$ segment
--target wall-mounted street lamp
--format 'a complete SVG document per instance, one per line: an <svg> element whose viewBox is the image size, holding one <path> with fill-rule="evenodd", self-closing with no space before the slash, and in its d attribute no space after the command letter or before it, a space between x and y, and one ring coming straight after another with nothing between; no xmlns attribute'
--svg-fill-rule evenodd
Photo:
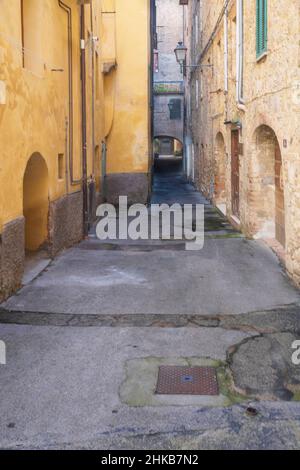
<svg viewBox="0 0 300 470"><path fill-rule="evenodd" d="M187 47L182 43L184 42L178 42L178 43L174 51L176 58L177 62L182 65L183 65L186 59L187 53Z"/></svg>
<svg viewBox="0 0 300 470"><path fill-rule="evenodd" d="M198 68L209 67L213 67L213 65L211 64L207 64L187 65L185 64L187 55L187 47L182 43L184 42L179 42L177 46L174 51L176 58L177 61L180 65L181 69L181 73L183 73L184 69L187 68Z"/></svg>

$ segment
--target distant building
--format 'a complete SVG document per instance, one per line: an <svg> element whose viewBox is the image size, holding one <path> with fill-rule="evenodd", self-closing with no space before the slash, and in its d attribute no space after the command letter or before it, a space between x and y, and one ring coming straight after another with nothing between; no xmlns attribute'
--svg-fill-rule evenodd
<svg viewBox="0 0 300 470"><path fill-rule="evenodd" d="M182 152L184 123L184 100L183 77L175 57L174 50L178 42L183 40L183 10L179 5L177 0L156 0L156 48L154 52L154 124L155 152L162 154L174 154Z"/></svg>

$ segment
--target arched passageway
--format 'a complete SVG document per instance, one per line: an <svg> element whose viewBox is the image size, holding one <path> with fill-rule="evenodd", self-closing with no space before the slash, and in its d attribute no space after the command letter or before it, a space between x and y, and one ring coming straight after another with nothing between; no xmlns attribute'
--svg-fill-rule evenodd
<svg viewBox="0 0 300 470"><path fill-rule="evenodd" d="M49 207L48 184L48 171L44 158L38 153L34 153L30 158L27 164L24 175L23 184L23 212L25 219L25 249L28 251L36 251L42 247L48 240L48 215Z"/></svg>
<svg viewBox="0 0 300 470"><path fill-rule="evenodd" d="M254 134L253 151L250 175L250 208L253 216L252 229L253 233L256 238L274 238L284 247L286 242L285 229L285 211L284 190L282 158L279 144L275 132L269 126L263 125L256 129Z"/></svg>
<svg viewBox="0 0 300 470"><path fill-rule="evenodd" d="M158 136L154 138L154 153L158 155L159 156L171 156L182 157L183 155L183 146L182 142L175 138L171 136Z"/></svg>
<svg viewBox="0 0 300 470"><path fill-rule="evenodd" d="M171 136L158 136L154 138L153 146L154 156L154 171L174 171L178 172L182 171L183 161L183 146L182 142L175 138Z"/></svg>
<svg viewBox="0 0 300 470"><path fill-rule="evenodd" d="M216 135L215 146L215 170L214 193L214 197L216 204L226 204L226 189L225 185L226 177L225 170L226 172L226 156L225 141L222 133L220 132Z"/></svg>

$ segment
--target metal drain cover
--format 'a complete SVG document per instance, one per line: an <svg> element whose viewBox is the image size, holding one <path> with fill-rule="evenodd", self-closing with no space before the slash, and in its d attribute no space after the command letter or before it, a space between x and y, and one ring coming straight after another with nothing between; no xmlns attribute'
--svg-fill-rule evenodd
<svg viewBox="0 0 300 470"><path fill-rule="evenodd" d="M172 395L179 395L183 394L188 395L200 395L215 396L219 394L219 390L216 373L216 369L213 367L203 367L197 366L193 367L175 366L160 366L159 369L157 386L156 391L157 394Z"/></svg>

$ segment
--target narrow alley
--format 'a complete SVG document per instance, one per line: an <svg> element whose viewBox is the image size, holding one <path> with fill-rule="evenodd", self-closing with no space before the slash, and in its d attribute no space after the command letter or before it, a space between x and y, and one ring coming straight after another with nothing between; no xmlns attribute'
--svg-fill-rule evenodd
<svg viewBox="0 0 300 470"><path fill-rule="evenodd" d="M202 315L211 316L252 312L293 304L299 302L299 292L294 289L285 275L276 256L264 243L247 240L232 228L226 220L186 179L172 164L169 171L165 170L163 161L155 175L151 203L205 204L205 239L204 248L198 252L186 252L184 242L175 240L136 240L98 240L92 231L90 238L58 256L36 279L3 304L6 309L13 312L36 312L67 315L68 320L70 315L96 315L100 322L103 315L116 317L126 315L154 315L158 319L160 315L181 316L193 316Z"/></svg>
<svg viewBox="0 0 300 470"><path fill-rule="evenodd" d="M125 451L177 451L228 450L300 450L300 215L299 40L299 2L277 0L61 0L0 0L0 450L97 450L98 464L102 456L120 456Z"/></svg>

